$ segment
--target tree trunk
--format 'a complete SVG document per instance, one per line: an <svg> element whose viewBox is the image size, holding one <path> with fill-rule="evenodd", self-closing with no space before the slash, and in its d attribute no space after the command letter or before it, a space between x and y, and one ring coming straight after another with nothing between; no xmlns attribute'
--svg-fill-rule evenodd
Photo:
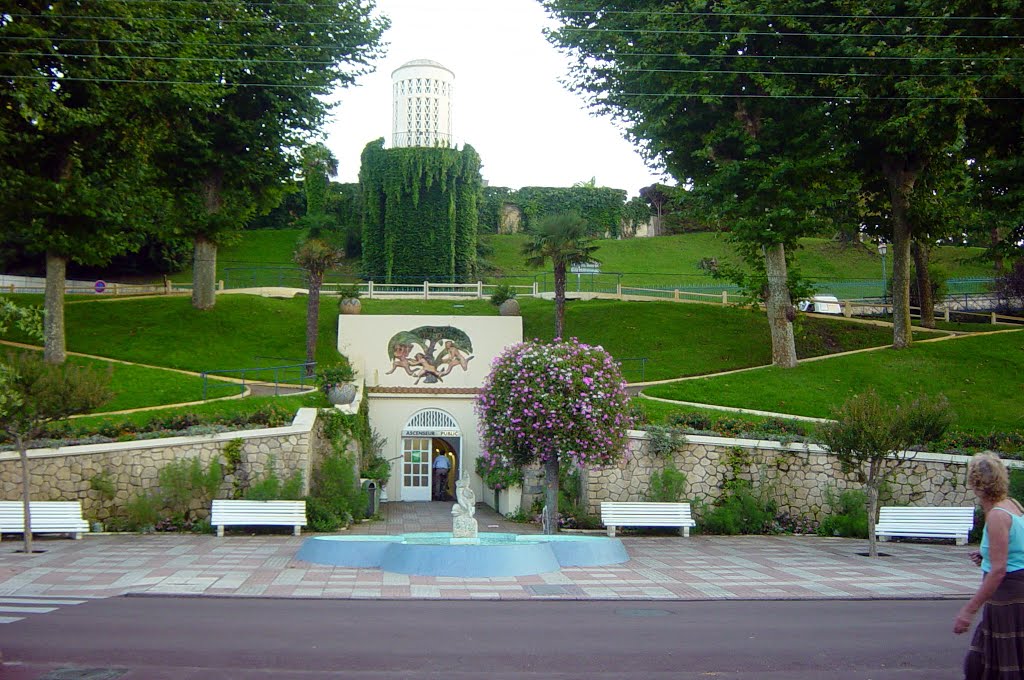
<svg viewBox="0 0 1024 680"><path fill-rule="evenodd" d="M46 257L46 273L44 303L44 361L49 364L59 365L65 363L66 357L64 311L65 283L67 258L47 250Z"/></svg>
<svg viewBox="0 0 1024 680"><path fill-rule="evenodd" d="M31 555L33 550L32 545L32 538L30 507L31 490L30 487L30 474L28 457L27 452L27 446L20 435L15 435L15 443L18 449L22 472L22 483L23 489L22 493L24 518L23 527L24 551L25 555Z"/></svg>
<svg viewBox="0 0 1024 680"><path fill-rule="evenodd" d="M912 253L915 265L916 282L921 319L921 325L926 328L935 329L934 299L929 269L930 251L930 246L915 239L912 245Z"/></svg>
<svg viewBox="0 0 1024 680"><path fill-rule="evenodd" d="M793 368L798 364L795 347L795 338L792 325L793 307L788 287L784 245L780 243L764 247L764 253L768 283L768 293L766 297L766 307L771 336L773 365L785 368Z"/></svg>
<svg viewBox="0 0 1024 680"><path fill-rule="evenodd" d="M311 377L314 373L315 357L317 344L320 295L324 276L324 272L308 272L308 288L306 330L306 375Z"/></svg>
<svg viewBox="0 0 1024 680"><path fill-rule="evenodd" d="M1001 240L1001 235L998 227L994 227L990 229L990 244L992 248L993 256L993 261L994 271L996 276L1002 276L1005 272L1005 267L1003 255L998 246Z"/></svg>
<svg viewBox="0 0 1024 680"><path fill-rule="evenodd" d="M543 533L547 535L558 533L558 507L559 485L559 465L558 458L554 456L545 463L545 510L543 516Z"/></svg>
<svg viewBox="0 0 1024 680"><path fill-rule="evenodd" d="M553 262L554 276L555 300L555 332L554 339L558 340L563 337L564 327L565 300L566 282L566 267L564 262Z"/></svg>
<svg viewBox="0 0 1024 680"><path fill-rule="evenodd" d="M920 167L913 167L904 158L893 161L883 162L883 170L889 185L892 211L893 237L892 257L893 261L892 287L893 305L893 348L900 349L910 347L912 340L911 332L909 272L910 248L912 237L912 227L908 215L910 200Z"/></svg>
<svg viewBox="0 0 1024 680"><path fill-rule="evenodd" d="M877 548L875 531L877 512L878 498L879 494L876 481L870 479L866 486L868 525L869 557L877 557Z"/></svg>
<svg viewBox="0 0 1024 680"><path fill-rule="evenodd" d="M194 244L192 304L196 309L205 310L212 309L215 304L216 282L216 264L217 246L203 236L195 236Z"/></svg>

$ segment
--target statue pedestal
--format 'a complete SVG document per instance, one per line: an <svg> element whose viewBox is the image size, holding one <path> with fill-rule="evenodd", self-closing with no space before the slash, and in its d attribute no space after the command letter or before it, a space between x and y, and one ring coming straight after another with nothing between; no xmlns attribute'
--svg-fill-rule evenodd
<svg viewBox="0 0 1024 680"><path fill-rule="evenodd" d="M453 521L453 539L476 539L478 536L478 522L473 517L465 515L456 515Z"/></svg>

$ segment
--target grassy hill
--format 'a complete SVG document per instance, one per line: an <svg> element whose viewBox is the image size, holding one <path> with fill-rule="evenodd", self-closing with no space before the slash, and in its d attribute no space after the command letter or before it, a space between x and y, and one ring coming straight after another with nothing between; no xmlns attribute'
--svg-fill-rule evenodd
<svg viewBox="0 0 1024 680"><path fill-rule="evenodd" d="M1024 419L1024 402L1019 398L1024 389L1024 332L1017 331L950 339L939 342L919 343L906 350L897 351L889 349L804 363L791 370L768 368L729 375L690 380L646 389L645 394L655 397L816 417L830 417L834 407L871 385L883 399L894 401L905 395L926 394L944 394L949 400L963 429L979 431L1016 429Z"/></svg>
<svg viewBox="0 0 1024 680"><path fill-rule="evenodd" d="M647 286L708 285L716 282L698 266L702 258L715 258L721 263L738 261L724 234L695 233L651 238L599 241L598 257L603 274L594 281L581 281L582 285L596 285L613 288L619 282L625 285ZM245 231L235 243L219 248L217 278L232 287L248 285L303 285L293 272L292 254L303 231L297 229ZM800 240L802 248L796 253L796 265L805 277L815 280L863 280L881 285L881 259L872 245L843 246L829 239L809 238ZM544 269L526 267L521 252L526 236L517 235L485 235L480 238L494 251L487 260L496 267L495 277L514 283L531 283L536 278L544 279ZM949 278L991 277L991 264L974 261L983 249L944 246L935 249L934 262ZM351 260L335 273L333 280L353 279L359 271L359 262ZM175 282L191 282L191 270L170 276ZM892 257L885 261L891 279Z"/></svg>

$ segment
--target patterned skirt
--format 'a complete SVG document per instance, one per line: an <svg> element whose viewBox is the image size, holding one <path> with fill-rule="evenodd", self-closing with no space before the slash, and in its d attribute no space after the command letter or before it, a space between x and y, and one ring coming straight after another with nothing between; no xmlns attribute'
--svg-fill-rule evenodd
<svg viewBox="0 0 1024 680"><path fill-rule="evenodd" d="M983 607L981 620L976 629L964 663L965 680L1019 680L1024 677L1024 570L1008 572L995 593Z"/></svg>

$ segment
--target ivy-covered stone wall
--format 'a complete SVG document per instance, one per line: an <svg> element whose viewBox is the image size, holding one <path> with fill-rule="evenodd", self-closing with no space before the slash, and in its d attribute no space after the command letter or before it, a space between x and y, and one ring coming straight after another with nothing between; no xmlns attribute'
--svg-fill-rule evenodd
<svg viewBox="0 0 1024 680"><path fill-rule="evenodd" d="M676 467L687 475L687 498L711 504L721 495L724 484L731 479L743 479L771 492L780 511L790 515L821 520L828 512L825 495L827 489L862 488L853 476L843 473L836 458L817 446L763 441L690 436L671 458ZM888 494L882 499L884 504L905 504L939 506L974 505L974 496L966 487L966 465L970 457L944 454L918 453L912 462L905 463L888 486ZM616 466L586 471L587 512L599 516L601 501L646 501L652 473L664 469L670 459L649 454L645 432L632 432L629 442L629 450Z"/></svg>
<svg viewBox="0 0 1024 680"><path fill-rule="evenodd" d="M504 187L484 187L479 212L479 223L481 232L496 233L513 233L526 230L544 215L572 212L579 214L587 224L590 236L614 238L633 235L630 229L623 230L624 222L631 225L635 209L626 202L627 194L626 190L601 187L576 186L572 187L525 187L514 191ZM510 223L510 215L515 215L514 226Z"/></svg>
<svg viewBox="0 0 1024 680"><path fill-rule="evenodd" d="M379 282L394 283L426 280L464 282L476 281L478 276L476 256L479 199L482 185L479 156L471 146L465 145L463 149L410 147L386 149L382 138L365 146L361 159L360 182L364 197L363 239L362 248L364 276Z"/></svg>

